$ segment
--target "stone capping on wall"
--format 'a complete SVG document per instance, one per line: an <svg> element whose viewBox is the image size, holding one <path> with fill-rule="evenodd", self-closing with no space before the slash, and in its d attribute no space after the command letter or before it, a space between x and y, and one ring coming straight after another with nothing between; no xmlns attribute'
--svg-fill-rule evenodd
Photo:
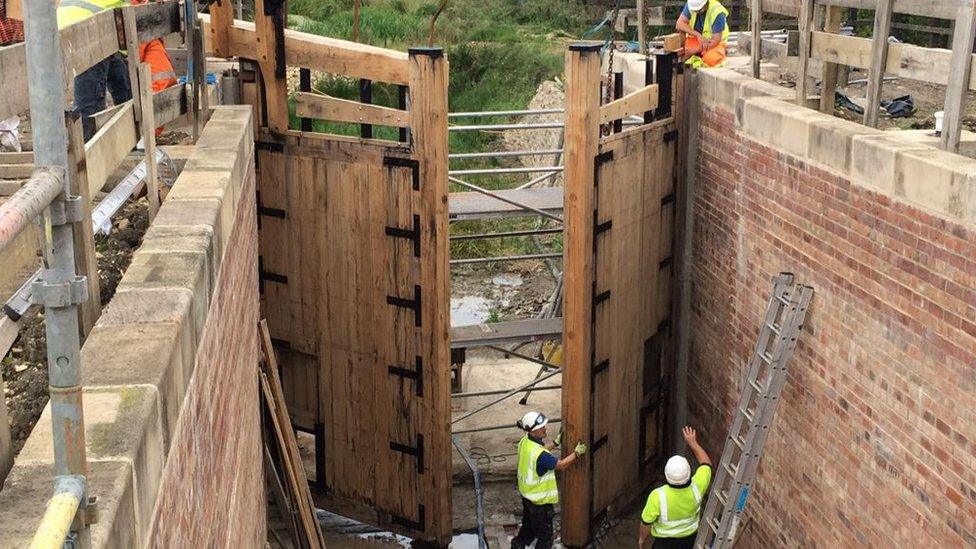
<svg viewBox="0 0 976 549"><path fill-rule="evenodd" d="M99 497L99 521L92 529L93 547L143 547L173 433L194 368L196 352L209 313L210 301L254 150L251 107L217 107L200 135L196 148L171 190L111 300L82 348L85 422L92 494ZM28 439L0 493L0 539L5 547L27 547L51 495L54 475L49 405Z"/></svg>
<svg viewBox="0 0 976 549"><path fill-rule="evenodd" d="M976 159L943 151L930 144L919 132L881 131L794 104L795 92L730 70L720 68L699 71L700 98L704 106L734 111L737 130L766 145L848 178L854 183L968 225L976 225ZM708 143L701 140L700 147L707 147Z"/></svg>

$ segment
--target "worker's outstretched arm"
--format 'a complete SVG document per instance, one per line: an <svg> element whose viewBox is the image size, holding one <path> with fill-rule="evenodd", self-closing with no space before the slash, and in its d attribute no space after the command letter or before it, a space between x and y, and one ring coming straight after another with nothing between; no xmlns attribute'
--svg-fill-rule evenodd
<svg viewBox="0 0 976 549"><path fill-rule="evenodd" d="M699 464L713 465L707 453L697 441L697 435L696 430L689 426L685 426L682 431L684 438Z"/></svg>
<svg viewBox="0 0 976 549"><path fill-rule="evenodd" d="M587 449L587 445L582 442L578 442L573 452L567 456L558 461L555 467L555 471L562 471L574 463L579 457L586 453Z"/></svg>
<svg viewBox="0 0 976 549"><path fill-rule="evenodd" d="M643 522L641 522L639 527L639 531L638 548L643 549L646 540L650 533L651 529L650 525Z"/></svg>
<svg viewBox="0 0 976 549"><path fill-rule="evenodd" d="M678 32L683 32L687 34L701 38L701 34L699 33L693 28L690 25L689 19L682 14L677 20L675 28Z"/></svg>

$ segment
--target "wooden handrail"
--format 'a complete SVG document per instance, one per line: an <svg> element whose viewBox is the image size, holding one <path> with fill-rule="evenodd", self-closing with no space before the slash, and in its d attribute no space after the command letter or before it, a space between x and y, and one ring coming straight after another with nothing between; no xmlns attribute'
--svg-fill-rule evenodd
<svg viewBox="0 0 976 549"><path fill-rule="evenodd" d="M643 115L646 111L651 111L657 108L659 99L658 84L653 84L640 89L602 106L600 110L601 124L605 124L613 121L620 120L632 115Z"/></svg>

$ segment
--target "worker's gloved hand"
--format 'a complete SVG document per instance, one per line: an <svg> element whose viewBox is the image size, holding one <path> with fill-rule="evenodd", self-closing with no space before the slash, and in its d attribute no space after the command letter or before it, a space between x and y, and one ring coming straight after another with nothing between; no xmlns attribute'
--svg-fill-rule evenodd
<svg viewBox="0 0 976 549"><path fill-rule="evenodd" d="M578 442L574 450L577 456L581 456L585 454L588 450L588 446L584 443L582 442Z"/></svg>
<svg viewBox="0 0 976 549"><path fill-rule="evenodd" d="M553 442L555 447L560 447L561 445L562 431L560 430L557 435L554 439Z"/></svg>

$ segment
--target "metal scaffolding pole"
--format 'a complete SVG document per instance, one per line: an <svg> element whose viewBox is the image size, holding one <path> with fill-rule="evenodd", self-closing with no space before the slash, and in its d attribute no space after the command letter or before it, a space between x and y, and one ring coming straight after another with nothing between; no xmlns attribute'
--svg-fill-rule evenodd
<svg viewBox="0 0 976 549"><path fill-rule="evenodd" d="M497 425L488 427L474 428L452 431L452 435L456 435L476 433L499 430L517 428L514 423L510 424ZM558 424L562 422L561 418L549 419L549 424Z"/></svg>
<svg viewBox="0 0 976 549"><path fill-rule="evenodd" d="M45 317L55 469L59 477L71 475L84 478L87 474L85 433L82 403L79 322L76 305L85 299L87 291L84 277L76 276L71 222L79 222L82 210L79 197L70 197L70 182L65 174L61 192L49 207L51 227L50 237L43 242L43 275L32 293L32 301L45 306ZM66 86L63 80L62 52L54 2L32 0L24 3L28 92L33 134L35 166L59 168L68 174L67 132L65 123ZM78 512L83 519L73 522L75 543L83 547L90 547L90 535L88 525L87 498L82 498Z"/></svg>
<svg viewBox="0 0 976 549"><path fill-rule="evenodd" d="M540 215L562 223L562 218L540 209L532 207L511 199L501 196L496 193L483 188L464 181L450 175L448 180L464 187L501 201L515 206L522 209L536 213Z"/></svg>
<svg viewBox="0 0 976 549"><path fill-rule="evenodd" d="M453 160L489 158L510 157L533 156L553 155L562 153L562 150L556 149L550 150L507 151L489 152L459 153L449 154L449 159Z"/></svg>
<svg viewBox="0 0 976 549"><path fill-rule="evenodd" d="M564 128L564 123L560 122L543 122L541 123L521 123L499 124L475 125L466 125L450 126L448 131L455 132L480 131L528 130L553 129Z"/></svg>
<svg viewBox="0 0 976 549"><path fill-rule="evenodd" d="M450 260L450 265L461 265L485 263L527 260L542 260L562 258L564 254L560 253L551 253L533 254L510 256L500 256Z"/></svg>
<svg viewBox="0 0 976 549"><path fill-rule="evenodd" d="M492 396L501 394L505 394L511 391L511 389L503 389L499 390L491 390L471 392L461 393L451 393L451 399L470 398L488 396ZM541 391L562 389L562 385L556 385L550 386L546 386L533 388L532 391Z"/></svg>
<svg viewBox="0 0 976 549"><path fill-rule="evenodd" d="M493 175L531 173L538 173L542 172L551 173L562 173L564 168L561 166L545 166L541 167L527 167L505 168L464 169L454 170L449 171L449 175L463 175L467 176L474 175Z"/></svg>
<svg viewBox="0 0 976 549"><path fill-rule="evenodd" d="M458 118L477 118L503 116L522 116L531 115L554 114L562 114L566 110L559 108L554 109L519 110L507 111L487 111L461 112L449 113L449 119Z"/></svg>
<svg viewBox="0 0 976 549"><path fill-rule="evenodd" d="M543 381L562 373L561 370L557 370L509 391L488 403L481 406L472 411L467 413L456 419L452 420L451 424L453 425L487 409L529 388L539 384Z"/></svg>

